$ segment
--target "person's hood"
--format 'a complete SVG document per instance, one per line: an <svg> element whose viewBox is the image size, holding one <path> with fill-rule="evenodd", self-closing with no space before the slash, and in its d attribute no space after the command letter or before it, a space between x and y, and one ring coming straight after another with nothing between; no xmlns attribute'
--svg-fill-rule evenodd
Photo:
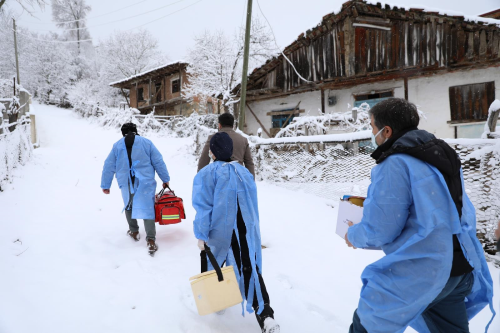
<svg viewBox="0 0 500 333"><path fill-rule="evenodd" d="M439 170L443 176L447 184L460 216L461 215L462 207L461 163L460 159L455 150L448 145L445 141L438 139L432 134L424 130L410 129L409 130L400 132L380 146L370 155L375 159L377 164L381 163L389 156L395 154L407 154L433 166Z"/></svg>

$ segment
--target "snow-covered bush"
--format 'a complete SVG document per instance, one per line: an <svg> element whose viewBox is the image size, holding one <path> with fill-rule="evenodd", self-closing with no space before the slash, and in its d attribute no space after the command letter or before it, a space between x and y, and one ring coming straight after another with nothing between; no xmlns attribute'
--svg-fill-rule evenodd
<svg viewBox="0 0 500 333"><path fill-rule="evenodd" d="M117 108L110 108L103 110L103 115L97 118L97 122L102 126L112 128L120 128L124 123L128 123L130 122L134 123L139 126L140 123L135 116L141 113L137 109L133 108L128 108L124 110L121 110Z"/></svg>
<svg viewBox="0 0 500 333"><path fill-rule="evenodd" d="M325 134L332 129L345 132L352 132L366 130L371 121L368 114L370 107L367 103L363 103L360 107L352 109L358 113L356 119L353 118L353 112L349 111L341 113L333 113L320 116L307 116L295 117L290 124L279 131L276 136L277 138L284 137L293 137L307 135L320 135Z"/></svg>
<svg viewBox="0 0 500 333"><path fill-rule="evenodd" d="M158 133L162 131L163 130L169 130L161 124L155 117L155 114L154 109L152 112L145 116L142 120L142 121L138 127L138 131L142 133Z"/></svg>
<svg viewBox="0 0 500 333"><path fill-rule="evenodd" d="M212 130L216 130L218 122L218 115L214 114L205 115L201 116L195 112L188 117L178 119L174 125L173 130L176 135L180 137L188 137L194 135L196 131L200 130L206 132Z"/></svg>

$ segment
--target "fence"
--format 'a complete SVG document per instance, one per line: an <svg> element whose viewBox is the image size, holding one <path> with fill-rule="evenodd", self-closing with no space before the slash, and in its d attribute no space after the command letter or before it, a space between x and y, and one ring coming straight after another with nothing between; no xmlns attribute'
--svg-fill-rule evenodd
<svg viewBox="0 0 500 333"><path fill-rule="evenodd" d="M335 201L345 194L365 196L370 182L370 172L375 162L369 155L373 152L368 137L363 138L353 133L353 141L348 141L346 135L340 136L341 140L332 140L333 136L324 136L326 140L312 140L308 137L287 138L290 142L279 142L279 140L266 140L250 138L257 179L273 183L291 190L310 193L329 200ZM466 192L476 208L478 238L483 242L486 253L495 254L494 230L500 217L500 140L484 140L468 139L466 140L447 140L448 144L455 149L461 158ZM194 153L199 155L210 131L197 132Z"/></svg>
<svg viewBox="0 0 500 333"><path fill-rule="evenodd" d="M33 151L33 146L31 142L31 122L29 117L22 116L18 121L10 124L4 123L2 126L3 134L0 134L0 191L3 191L6 185L12 181L13 173L18 166L23 165L32 157ZM15 127L15 130L10 130Z"/></svg>

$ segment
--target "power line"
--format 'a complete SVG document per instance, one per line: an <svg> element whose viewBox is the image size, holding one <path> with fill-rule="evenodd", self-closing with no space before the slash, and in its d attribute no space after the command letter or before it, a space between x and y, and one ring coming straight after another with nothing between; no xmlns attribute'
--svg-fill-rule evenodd
<svg viewBox="0 0 500 333"><path fill-rule="evenodd" d="M115 23L131 19L136 17L145 15L150 13L164 8L169 7L178 3L185 1L186 0L181 0L162 6L152 10L142 13L128 17L117 20L104 23L87 27L77 28L72 28L68 29L64 28L61 30L68 31L72 31L83 30L98 27ZM39 28L39 31L52 31L50 30L40 30Z"/></svg>
<svg viewBox="0 0 500 333"><path fill-rule="evenodd" d="M88 39L77 41L68 41L48 40L42 39L23 33L19 32L18 28L15 30L11 28L11 30L15 31L19 34L35 40L38 40L43 42L58 43L68 43L89 42L94 40L92 39ZM128 31L136 29L155 22L177 13L193 6L203 1L204 0L200 0L183 8L163 16L159 18L141 25L128 29L124 30L124 31Z"/></svg>
<svg viewBox="0 0 500 333"><path fill-rule="evenodd" d="M18 29L14 30L13 28L10 29L20 35L36 40L49 43L71 43L88 42L94 40L92 39L88 39L76 41L67 41L51 40L41 39L37 37L27 34L19 32L19 30Z"/></svg>
<svg viewBox="0 0 500 333"><path fill-rule="evenodd" d="M273 36L274 41L277 49L283 56L292 67L299 78L305 82L310 83L312 82L308 80L307 80L300 75L293 64L289 59L284 53L278 45L277 42L274 32L271 25L269 21L263 12L260 6L259 0L257 0L257 2L260 12L267 22Z"/></svg>
<svg viewBox="0 0 500 333"><path fill-rule="evenodd" d="M21 20L21 22L23 22L33 24L42 24L47 25L56 24L60 24L71 23L85 20L90 19L98 18L104 16L115 13L120 11L137 5L145 2L149 0L143 0L141 1L122 8L109 12L99 15L81 19L68 21L52 22L26 22Z"/></svg>
<svg viewBox="0 0 500 333"><path fill-rule="evenodd" d="M200 0L196 2L171 13L161 17L157 19L141 25L134 27L130 29L126 29L125 31L128 31L139 28L144 26L155 22L167 17L184 10L197 4L203 1L204 0Z"/></svg>

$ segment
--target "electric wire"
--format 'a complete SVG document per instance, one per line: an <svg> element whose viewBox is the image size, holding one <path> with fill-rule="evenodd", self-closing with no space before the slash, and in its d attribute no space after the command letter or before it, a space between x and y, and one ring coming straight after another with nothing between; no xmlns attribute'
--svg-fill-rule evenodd
<svg viewBox="0 0 500 333"><path fill-rule="evenodd" d="M59 24L63 24L72 23L80 21L89 20L96 18L97 18L112 14L123 10L137 5L145 2L149 0L143 0L138 2L137 2L128 6L120 8L116 10L102 14L95 16L90 17L81 19L68 21L50 22L34 22L19 20L20 22L32 24L41 24L46 25Z"/></svg>
<svg viewBox="0 0 500 333"><path fill-rule="evenodd" d="M77 41L67 41L49 40L43 39L23 33L19 32L19 30L15 30L12 28L9 29L19 34L35 40L38 40L43 42L56 43L60 43L64 44L66 43L70 43L89 42L94 40L92 39L88 39ZM136 29L147 25L158 21L191 7L203 1L204 0L199 0L199 1L184 7L178 10L163 16L159 18L141 25L128 29L127 29L123 31L128 31Z"/></svg>
<svg viewBox="0 0 500 333"><path fill-rule="evenodd" d="M277 43L276 37L273 30L271 25L269 21L263 12L260 5L259 0L257 0L257 3L260 11L262 15L267 22L273 36L274 41L277 49L283 56L292 67L300 79L307 83L312 83L312 81L307 80L300 75L293 64L280 48Z"/></svg>
<svg viewBox="0 0 500 333"><path fill-rule="evenodd" d="M67 31L73 31L82 30L99 27L127 20L141 16L160 10L174 5L181 2L186 1L184 0L178 0L178 1L156 8L152 10L135 15L120 19L113 21L107 22L100 24L86 27L76 28L61 28L62 30ZM38 29L38 31L53 31L51 30L42 30Z"/></svg>
<svg viewBox="0 0 500 333"><path fill-rule="evenodd" d="M127 29L123 31L128 31L142 27L158 21L170 16L174 14L184 10L193 6L203 1L204 0L200 0L196 2L180 9L178 10L163 16L159 18L141 25L128 29Z"/></svg>

